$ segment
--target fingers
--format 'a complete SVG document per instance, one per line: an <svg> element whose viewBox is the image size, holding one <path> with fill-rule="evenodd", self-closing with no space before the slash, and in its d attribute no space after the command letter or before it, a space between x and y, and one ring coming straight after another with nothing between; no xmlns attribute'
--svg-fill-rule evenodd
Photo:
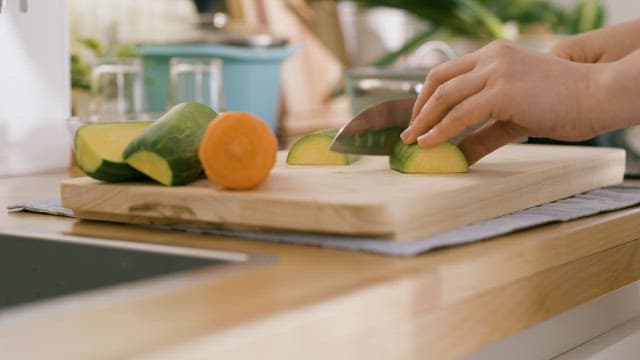
<svg viewBox="0 0 640 360"><path fill-rule="evenodd" d="M444 142L460 134L469 126L481 123L490 117L493 105L491 93L487 91L480 92L466 99L451 109L444 117L441 121L425 134L418 137L417 140L421 147L432 147Z"/></svg>
<svg viewBox="0 0 640 360"><path fill-rule="evenodd" d="M456 77L440 85L427 101L413 121L401 136L405 143L411 143L415 142L417 138L431 128L461 102L479 92L485 87L487 77L483 72L473 71Z"/></svg>
<svg viewBox="0 0 640 360"><path fill-rule="evenodd" d="M428 74L423 87L414 104L411 119L411 123L420 112L424 105L440 85L455 77L468 72L472 70L475 62L473 53L460 58L454 59L440 65L431 70Z"/></svg>
<svg viewBox="0 0 640 360"><path fill-rule="evenodd" d="M466 157L469 165L473 164L483 157L503 146L525 135L526 133L525 129L520 127L514 123L501 121L491 121L478 130L461 141L459 145Z"/></svg>

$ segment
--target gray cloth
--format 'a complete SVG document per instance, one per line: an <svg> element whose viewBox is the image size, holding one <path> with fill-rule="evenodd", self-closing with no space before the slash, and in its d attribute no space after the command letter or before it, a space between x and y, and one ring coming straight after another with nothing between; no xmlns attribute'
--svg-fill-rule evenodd
<svg viewBox="0 0 640 360"><path fill-rule="evenodd" d="M61 202L59 197L50 198L34 201L20 203L8 206L8 211L26 211L30 212L61 216L73 217L73 211L69 209L62 207Z"/></svg>
<svg viewBox="0 0 640 360"><path fill-rule="evenodd" d="M606 187L538 206L427 237L423 239L401 242L386 241L369 237L358 237L337 235L288 232L272 232L235 230L174 225L170 226L152 226L167 229L267 241L369 252L394 256L414 256L438 248L463 244L483 240L550 223L568 221L609 211L630 207L640 204L640 186L620 185ZM46 199L39 201L19 204L9 207L10 210L22 210L40 212L57 215L72 216L72 212L61 207L59 199Z"/></svg>

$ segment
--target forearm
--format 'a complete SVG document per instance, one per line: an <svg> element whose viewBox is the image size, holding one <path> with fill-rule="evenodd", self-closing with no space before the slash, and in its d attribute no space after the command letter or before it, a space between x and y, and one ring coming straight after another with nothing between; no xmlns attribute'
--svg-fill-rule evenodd
<svg viewBox="0 0 640 360"><path fill-rule="evenodd" d="M590 92L593 96L590 108L596 114L594 128L600 133L635 125L640 125L640 50L636 50L622 59L612 63L592 65L597 68L597 75L591 84L592 88Z"/></svg>
<svg viewBox="0 0 640 360"><path fill-rule="evenodd" d="M626 56L640 48L640 19L638 19L569 37L565 38L558 42L551 51L554 55L577 62L590 63L604 63L616 61Z"/></svg>
<svg viewBox="0 0 640 360"><path fill-rule="evenodd" d="M600 46L610 48L610 51L604 53L601 62L615 61L620 59L639 49L640 49L640 19L636 20L630 21L608 28L610 32L607 37L603 37ZM615 47L611 45L615 43Z"/></svg>

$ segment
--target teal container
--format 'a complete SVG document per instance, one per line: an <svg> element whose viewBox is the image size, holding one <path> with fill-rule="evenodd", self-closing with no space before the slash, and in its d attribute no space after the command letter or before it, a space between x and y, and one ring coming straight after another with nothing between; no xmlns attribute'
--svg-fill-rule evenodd
<svg viewBox="0 0 640 360"><path fill-rule="evenodd" d="M274 132L276 131L280 99L280 81L282 62L296 52L297 48L288 46L264 48L254 48L206 43L195 43L191 44L153 45L141 46L141 55L143 60L145 83L145 95L149 112L162 112L166 111L169 86L169 63L172 57L191 57L214 58L223 59L222 72L225 109L214 110L245 111L253 113L264 120Z"/></svg>

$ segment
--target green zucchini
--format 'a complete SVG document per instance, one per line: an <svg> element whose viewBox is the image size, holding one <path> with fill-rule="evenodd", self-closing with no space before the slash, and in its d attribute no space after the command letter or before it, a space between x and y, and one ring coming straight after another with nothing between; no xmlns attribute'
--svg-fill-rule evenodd
<svg viewBox="0 0 640 360"><path fill-rule="evenodd" d="M87 124L78 128L74 137L74 157L79 168L87 175L98 180L109 182L116 182L131 181L145 178L144 174L129 166L123 159L123 152L130 141L151 125L152 121L131 121L129 122Z"/></svg>
<svg viewBox="0 0 640 360"><path fill-rule="evenodd" d="M329 148L339 129L327 129L318 131L304 136L295 142L291 147L288 153L287 160L287 164L294 165L348 165L358 160L360 156L353 154L347 154L331 151Z"/></svg>
<svg viewBox="0 0 640 360"><path fill-rule="evenodd" d="M465 156L458 146L448 142L444 143L432 148L420 148L417 143L407 145L400 141L396 145L392 154L389 158L390 167L394 170L405 173L461 173L468 172L468 163Z"/></svg>
<svg viewBox="0 0 640 360"><path fill-rule="evenodd" d="M204 133L209 123L217 116L216 112L204 104L193 102L177 104L139 135L132 140L126 148L123 155L126 162L134 168L162 184L169 186L186 184L195 180L203 171L198 156L198 148Z"/></svg>

